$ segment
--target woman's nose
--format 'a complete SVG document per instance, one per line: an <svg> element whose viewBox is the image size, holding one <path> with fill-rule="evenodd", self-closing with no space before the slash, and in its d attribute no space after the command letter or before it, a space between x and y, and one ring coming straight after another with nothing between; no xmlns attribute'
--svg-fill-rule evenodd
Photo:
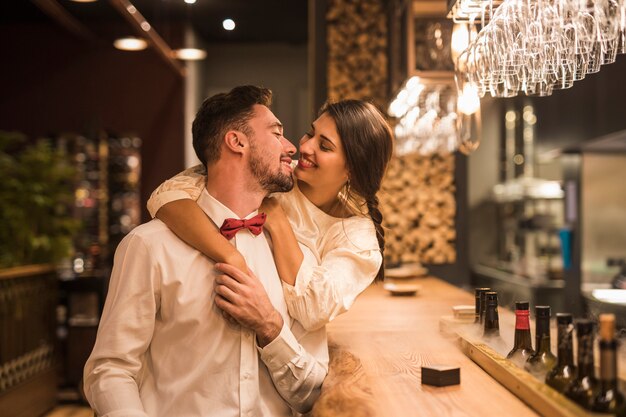
<svg viewBox="0 0 626 417"><path fill-rule="evenodd" d="M311 145L310 146L311 141L309 137L305 135L300 139L299 145L299 149L300 153L310 153L310 149Z"/></svg>

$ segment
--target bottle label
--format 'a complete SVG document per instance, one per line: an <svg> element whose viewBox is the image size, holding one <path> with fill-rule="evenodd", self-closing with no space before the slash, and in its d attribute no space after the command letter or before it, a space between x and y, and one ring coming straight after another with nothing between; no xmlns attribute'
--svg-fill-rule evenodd
<svg viewBox="0 0 626 417"><path fill-rule="evenodd" d="M516 310L515 315L516 313L516 318L515 329L518 330L529 330L530 328L529 315L529 310Z"/></svg>

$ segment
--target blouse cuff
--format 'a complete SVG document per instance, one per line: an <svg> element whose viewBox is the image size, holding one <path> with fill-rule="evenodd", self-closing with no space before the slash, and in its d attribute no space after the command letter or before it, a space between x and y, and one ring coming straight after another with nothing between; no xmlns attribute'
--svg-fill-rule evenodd
<svg viewBox="0 0 626 417"><path fill-rule="evenodd" d="M144 412L137 410L115 410L117 411L113 411L101 416L97 414L97 417L148 417L148 415Z"/></svg>
<svg viewBox="0 0 626 417"><path fill-rule="evenodd" d="M314 268L318 265L314 259L310 259L305 255L296 276L295 285L291 285L283 282L284 295L288 299L306 295L307 289L310 285L311 280L314 275Z"/></svg>
<svg viewBox="0 0 626 417"><path fill-rule="evenodd" d="M277 369L282 367L291 362L293 363L295 358L300 355L299 352L300 345L293 334L288 327L286 323L284 323L280 333L275 339L263 348L256 346L264 363L271 369Z"/></svg>
<svg viewBox="0 0 626 417"><path fill-rule="evenodd" d="M147 205L148 210L152 218L156 217L157 211L166 204L173 201L184 199L193 199L186 191L178 190L171 190L169 191L164 191L153 196L148 200Z"/></svg>

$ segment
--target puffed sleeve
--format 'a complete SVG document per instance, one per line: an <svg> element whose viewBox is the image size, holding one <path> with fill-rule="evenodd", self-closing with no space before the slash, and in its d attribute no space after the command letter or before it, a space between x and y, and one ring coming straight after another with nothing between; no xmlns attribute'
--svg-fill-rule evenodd
<svg viewBox="0 0 626 417"><path fill-rule="evenodd" d="M307 251L303 251L305 255L294 286L283 283L284 293L289 312L306 330L311 331L320 328L351 307L357 296L373 282L382 264L382 255L379 249L375 228L371 220L363 217L355 217L333 224L321 243L321 263L316 262L315 258Z"/></svg>
<svg viewBox="0 0 626 417"><path fill-rule="evenodd" d="M204 166L200 164L183 171L159 185L152 193L147 203L147 207L150 214L154 219L158 210L164 205L172 201L183 199L188 199L197 200L205 186L206 182L206 170Z"/></svg>

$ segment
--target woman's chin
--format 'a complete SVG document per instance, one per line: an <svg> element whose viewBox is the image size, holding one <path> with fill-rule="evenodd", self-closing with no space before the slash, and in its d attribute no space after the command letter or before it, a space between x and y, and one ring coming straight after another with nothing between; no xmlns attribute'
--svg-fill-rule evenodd
<svg viewBox="0 0 626 417"><path fill-rule="evenodd" d="M294 180L299 182L300 183L309 184L309 182L307 179L307 175L302 172L302 170L296 167L294 170L293 175Z"/></svg>

